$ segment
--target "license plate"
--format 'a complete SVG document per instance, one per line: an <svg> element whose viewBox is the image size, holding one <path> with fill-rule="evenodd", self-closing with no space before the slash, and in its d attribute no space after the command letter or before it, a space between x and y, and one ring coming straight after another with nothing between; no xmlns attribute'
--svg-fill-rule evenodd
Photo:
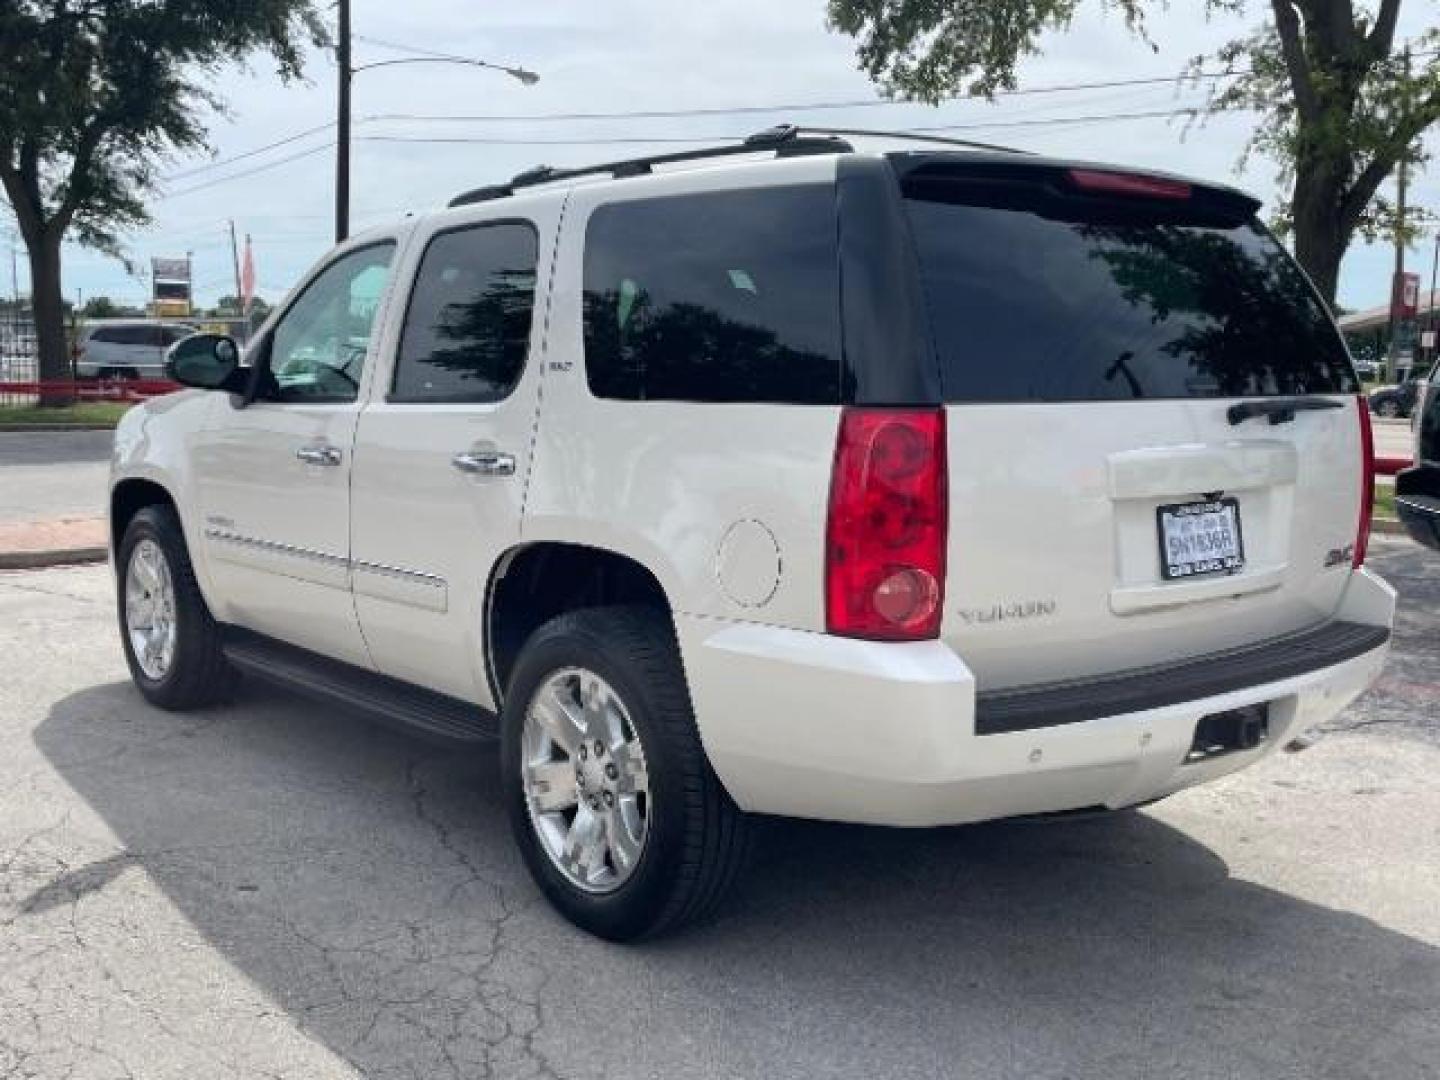
<svg viewBox="0 0 1440 1080"><path fill-rule="evenodd" d="M1165 505L1157 508L1161 571L1163 579L1172 580L1206 574L1236 573L1245 565L1238 500L1230 497L1218 500Z"/></svg>

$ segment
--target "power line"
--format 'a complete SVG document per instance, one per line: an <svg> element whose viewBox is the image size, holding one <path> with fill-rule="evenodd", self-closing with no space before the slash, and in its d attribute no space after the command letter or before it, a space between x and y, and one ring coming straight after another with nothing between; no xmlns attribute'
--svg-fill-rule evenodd
<svg viewBox="0 0 1440 1080"><path fill-rule="evenodd" d="M724 134L720 135L681 137L663 135L572 139L566 138L544 139L441 136L374 135L358 137L361 142L517 146L572 146L662 144L685 144L742 141L747 134ZM963 124L915 126L874 132L874 136L934 133L1062 125L1192 116L1200 111L1196 108L1187 108L1040 118L1003 121L981 121Z"/></svg>
<svg viewBox="0 0 1440 1080"><path fill-rule="evenodd" d="M686 144L741 141L747 134L721 135L685 137L671 136L636 136L603 138L549 139L384 135L358 137L357 141L385 143L444 145L559 146L571 147L613 145ZM1199 109L1188 108L1026 119L1003 121L981 121L964 124L915 126L897 129L889 134L898 135L1075 125L1197 115ZM183 196L235 180L246 178L314 155L333 148L334 140L258 166L157 196L157 201ZM887 132L875 132L876 137L884 137Z"/></svg>
<svg viewBox="0 0 1440 1080"><path fill-rule="evenodd" d="M240 179L296 161L333 148L335 144L333 140L329 142L247 170L211 180L177 191L167 192L156 197L156 201L174 198L207 189L211 187L231 181Z"/></svg>
<svg viewBox="0 0 1440 1080"><path fill-rule="evenodd" d="M366 115L355 119L355 126L380 122L435 123L583 122L646 119L676 119L884 107L922 104L914 102L866 99L858 100L661 110L527 114L424 114L394 113ZM740 138L744 136L687 137L665 136L650 138L622 137L578 139L507 139L476 137L365 136L363 141L404 143L536 146L584 146L689 143ZM1253 73L1252 69L1187 72L1172 75L1061 84L996 91L994 97L1016 97L1170 84L1179 86L1203 80L1245 77ZM983 121L952 125L928 125L898 129L913 133L1019 128L1198 115L1202 108L1195 108L1025 120ZM327 124L303 130L257 148L165 177L168 181L199 175L329 130L333 125ZM285 164L333 147L332 141L270 163L162 196L175 197ZM356 39L400 51L449 59L452 55L355 34ZM957 102L983 99L962 96L947 100ZM1416 56L1440 55L1440 50L1429 50Z"/></svg>
<svg viewBox="0 0 1440 1080"><path fill-rule="evenodd" d="M455 122L496 123L523 122L537 123L651 119L669 119L753 115L882 107L919 106L923 103L884 99L695 108L674 110L636 110L616 112L582 112L527 114L432 114L386 113L361 116L354 121L355 126L379 122L446 123ZM995 97L1028 96L1088 90L1149 86L1171 83L1180 84L1193 79L1212 79L1247 75L1250 71L1224 71L1131 79L1053 85L996 92ZM167 180L183 179L232 164L331 129L333 125L328 123L301 131L241 153L168 175ZM451 55L403 46L357 35L357 39L393 48L446 58ZM982 101L974 96L947 99L951 102ZM611 140L593 140L601 146Z"/></svg>
<svg viewBox="0 0 1440 1080"><path fill-rule="evenodd" d="M641 110L617 112L585 112L530 114L421 114L399 113L372 114L366 118L373 121L429 122L484 122L489 123L528 122L532 123L565 121L580 122L619 120L696 118L714 116L729 116L907 106L927 107L925 102L865 99L858 100L699 108L672 110ZM1077 91L1160 85L1170 83L1180 85L1193 80L1246 76L1250 71L1198 73L1194 76L1182 75L1055 85L995 92L995 97L1020 97ZM973 96L947 98L944 103L983 102L989 99Z"/></svg>
<svg viewBox="0 0 1440 1080"><path fill-rule="evenodd" d="M179 180L259 155L268 151L300 140L313 135L333 129L333 123L327 122L242 153L236 154L224 159L220 159L182 171L170 173L164 178L168 181Z"/></svg>

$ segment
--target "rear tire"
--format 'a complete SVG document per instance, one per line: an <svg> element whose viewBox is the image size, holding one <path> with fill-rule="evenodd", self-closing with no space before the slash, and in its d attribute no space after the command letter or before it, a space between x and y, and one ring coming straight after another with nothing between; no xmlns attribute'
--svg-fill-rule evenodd
<svg viewBox="0 0 1440 1080"><path fill-rule="evenodd" d="M602 938L619 942L659 935L710 914L720 902L745 859L747 823L712 770L701 745L673 632L665 616L647 608L617 606L582 610L557 617L532 634L518 658L502 711L502 783L514 836L534 880L550 902L574 924ZM644 789L643 832L633 827L615 844L609 839L619 815L609 816L610 797L623 798L637 786L626 782L625 761L638 753ZM570 753L548 736L559 714L575 722L574 744L591 748ZM589 803L606 823L595 824L593 849L581 824ZM550 710L570 678L578 694L557 715ZM604 786L611 760L621 763L617 789ZM617 731L615 737L595 740L596 731ZM547 769L555 785L535 778ZM594 855L568 859L574 849Z"/></svg>
<svg viewBox="0 0 1440 1080"><path fill-rule="evenodd" d="M211 615L196 580L178 515L169 505L151 505L139 511L129 522L116 554L118 616L125 658L136 686L150 703L171 710L187 710L214 704L230 696L238 675L223 653L220 628Z"/></svg>

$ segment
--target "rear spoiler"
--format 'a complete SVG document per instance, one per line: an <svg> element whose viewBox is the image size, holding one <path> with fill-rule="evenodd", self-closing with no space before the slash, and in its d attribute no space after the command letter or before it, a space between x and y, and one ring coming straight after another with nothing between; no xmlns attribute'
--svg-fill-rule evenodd
<svg viewBox="0 0 1440 1080"><path fill-rule="evenodd" d="M1233 227L1253 218L1263 204L1248 194L1226 185L1208 184L1165 173L1051 159L947 153L903 152L887 155L906 197L1033 212L1065 220L1088 220L1118 216Z"/></svg>

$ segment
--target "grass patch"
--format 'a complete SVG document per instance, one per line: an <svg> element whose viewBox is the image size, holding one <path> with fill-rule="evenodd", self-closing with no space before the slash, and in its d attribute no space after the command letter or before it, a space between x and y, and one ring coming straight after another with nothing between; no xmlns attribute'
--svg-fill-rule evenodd
<svg viewBox="0 0 1440 1080"><path fill-rule="evenodd" d="M1396 519L1397 515L1395 505L1395 485L1377 483L1375 487L1375 495L1373 506L1375 516Z"/></svg>
<svg viewBox="0 0 1440 1080"><path fill-rule="evenodd" d="M61 424L100 424L113 427L132 404L127 402L80 402L58 407L20 406L0 406L0 425Z"/></svg>

